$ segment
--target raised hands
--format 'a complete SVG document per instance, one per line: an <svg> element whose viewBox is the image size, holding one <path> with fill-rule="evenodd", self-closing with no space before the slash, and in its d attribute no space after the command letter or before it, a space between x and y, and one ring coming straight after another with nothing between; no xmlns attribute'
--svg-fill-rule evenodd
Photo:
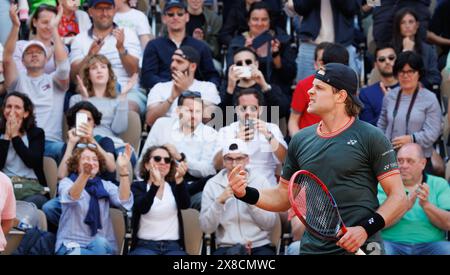
<svg viewBox="0 0 450 275"><path fill-rule="evenodd" d="M121 152L117 158L117 164L120 174L124 174L128 173L128 165L130 162L132 151L131 145L127 143L125 146L125 148L124 152Z"/></svg>
<svg viewBox="0 0 450 275"><path fill-rule="evenodd" d="M227 186L221 194L216 199L218 203L223 204L231 197L234 195L233 191L230 186Z"/></svg>
<svg viewBox="0 0 450 275"><path fill-rule="evenodd" d="M85 99L89 98L89 95L87 89L84 84L82 78L77 73L77 79L79 88L79 92L82 98Z"/></svg>
<svg viewBox="0 0 450 275"><path fill-rule="evenodd" d="M124 50L124 41L125 37L124 33L124 29L120 28L114 28L112 32L112 34L116 39L116 47L119 51L120 52L123 48Z"/></svg>
<svg viewBox="0 0 450 275"><path fill-rule="evenodd" d="M156 186L161 186L165 181L155 163L151 162L150 165L149 173L150 175L150 181L149 183L153 184Z"/></svg>
<svg viewBox="0 0 450 275"><path fill-rule="evenodd" d="M178 164L176 169L175 180L176 184L181 184L183 181L183 179L188 169L188 168L187 164L183 161Z"/></svg>
<svg viewBox="0 0 450 275"><path fill-rule="evenodd" d="M18 14L18 9L17 4L15 4L11 3L9 11L9 15L13 26L19 28L20 28L20 20Z"/></svg>
<svg viewBox="0 0 450 275"><path fill-rule="evenodd" d="M56 8L58 9L57 15L51 19L50 24L51 29L58 33L58 27L60 23L63 13L63 9L62 5L60 5Z"/></svg>
<svg viewBox="0 0 450 275"><path fill-rule="evenodd" d="M5 132L5 136L7 139L11 139L15 137L16 136L20 135L20 128L22 124L23 119L21 118L19 118L11 112L7 120Z"/></svg>
<svg viewBox="0 0 450 275"><path fill-rule="evenodd" d="M102 39L96 39L98 40L94 40L91 45L88 52L88 56L96 54L98 54L101 48L104 44L104 40Z"/></svg>
<svg viewBox="0 0 450 275"><path fill-rule="evenodd" d="M138 74L136 73L134 73L126 85L122 90L118 97L120 99L126 99L129 92L136 84L138 80Z"/></svg>

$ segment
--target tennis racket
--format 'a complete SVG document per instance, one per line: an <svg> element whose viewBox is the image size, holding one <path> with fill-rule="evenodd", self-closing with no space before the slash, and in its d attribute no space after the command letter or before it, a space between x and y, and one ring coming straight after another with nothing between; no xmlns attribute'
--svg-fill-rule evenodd
<svg viewBox="0 0 450 275"><path fill-rule="evenodd" d="M293 210L296 215L301 221L309 232L319 238L337 242L340 238L336 236L341 229L344 234L348 231L339 213L337 205L333 197L326 186L317 176L310 172L305 170L301 170L293 174L289 183L289 199ZM360 249L354 254L359 255L367 255Z"/></svg>

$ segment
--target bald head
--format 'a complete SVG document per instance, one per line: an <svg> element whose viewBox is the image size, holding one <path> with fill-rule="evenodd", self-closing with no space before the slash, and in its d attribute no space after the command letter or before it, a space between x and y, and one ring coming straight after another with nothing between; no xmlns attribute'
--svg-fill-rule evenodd
<svg viewBox="0 0 450 275"><path fill-rule="evenodd" d="M425 158L424 153L422 148L419 144L415 143L408 143L404 145L403 145L398 152L397 156L402 155L407 155L414 156L418 158L424 159Z"/></svg>

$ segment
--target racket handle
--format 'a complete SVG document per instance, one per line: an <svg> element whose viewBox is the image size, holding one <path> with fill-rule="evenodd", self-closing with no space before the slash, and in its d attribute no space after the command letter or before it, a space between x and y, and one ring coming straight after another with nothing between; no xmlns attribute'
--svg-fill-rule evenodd
<svg viewBox="0 0 450 275"><path fill-rule="evenodd" d="M358 251L354 254L357 255L365 255L367 254L360 249L358 249Z"/></svg>

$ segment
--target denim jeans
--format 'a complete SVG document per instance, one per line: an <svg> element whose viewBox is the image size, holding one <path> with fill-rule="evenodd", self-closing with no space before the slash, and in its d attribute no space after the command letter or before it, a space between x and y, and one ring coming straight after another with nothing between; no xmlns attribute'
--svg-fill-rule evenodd
<svg viewBox="0 0 450 275"><path fill-rule="evenodd" d="M113 251L109 243L105 238L99 236L95 236L97 237L90 243L85 247L66 247L63 243L56 253L58 255L112 255Z"/></svg>
<svg viewBox="0 0 450 275"><path fill-rule="evenodd" d="M136 248L131 251L128 255L187 255L187 253L183 250L178 241L156 241L142 240L138 240Z"/></svg>
<svg viewBox="0 0 450 275"><path fill-rule="evenodd" d="M384 241L385 250L387 255L450 255L450 241L443 241L426 243L414 244L408 244L386 241Z"/></svg>
<svg viewBox="0 0 450 275"><path fill-rule="evenodd" d="M48 222L49 223L53 224L54 226L58 226L60 217L62 212L61 204L58 196L48 201L42 206L42 210L45 214Z"/></svg>
<svg viewBox="0 0 450 275"><path fill-rule="evenodd" d="M62 151L64 144L64 142L60 141L55 141L45 140L45 145L44 156L50 157L54 159L56 162L58 166L62 156Z"/></svg>

